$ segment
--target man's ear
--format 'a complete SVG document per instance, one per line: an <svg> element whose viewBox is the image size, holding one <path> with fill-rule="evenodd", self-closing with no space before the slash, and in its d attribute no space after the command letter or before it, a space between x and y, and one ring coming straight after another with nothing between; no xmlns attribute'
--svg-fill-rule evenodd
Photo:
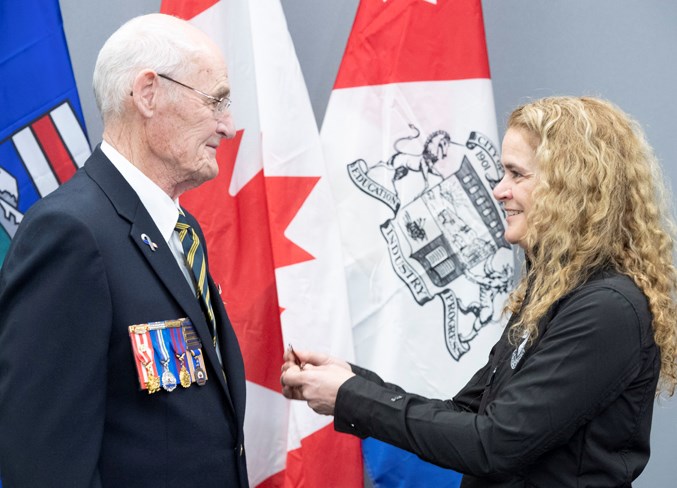
<svg viewBox="0 0 677 488"><path fill-rule="evenodd" d="M150 69L146 69L139 72L133 81L131 94L134 105L142 116L150 118L152 117L156 108L158 93L157 93L159 78L156 72Z"/></svg>

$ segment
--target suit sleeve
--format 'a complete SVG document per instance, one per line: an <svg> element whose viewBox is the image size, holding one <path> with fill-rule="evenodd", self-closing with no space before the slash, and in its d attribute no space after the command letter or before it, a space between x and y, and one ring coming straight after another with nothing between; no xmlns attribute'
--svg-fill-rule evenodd
<svg viewBox="0 0 677 488"><path fill-rule="evenodd" d="M569 301L551 321L537 348L487 408L485 416L469 411L459 411L455 404L408 394L395 394L383 386L359 376L351 377L339 389L335 411L335 426L338 430L364 437L370 436L410 451L437 465L480 476L516 471L532 463L544 452L564 443L586 422L607 407L629 383L639 370L641 352L639 319L631 303L621 294L609 289L596 289Z"/></svg>
<svg viewBox="0 0 677 488"><path fill-rule="evenodd" d="M84 224L68 216L45 211L44 207L27 216L12 243L0 276L0 439L0 470L4 486L72 486L93 487L100 486L97 469L104 423L108 344L112 318L110 294L101 257L94 237Z"/></svg>

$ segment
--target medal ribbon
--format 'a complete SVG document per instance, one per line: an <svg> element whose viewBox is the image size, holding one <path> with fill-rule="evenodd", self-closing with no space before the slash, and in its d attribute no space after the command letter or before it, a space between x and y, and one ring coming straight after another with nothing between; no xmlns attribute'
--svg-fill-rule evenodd
<svg viewBox="0 0 677 488"><path fill-rule="evenodd" d="M202 344L193 327L190 322L186 322L183 328L183 333L186 345L186 349L190 352L191 361L193 365L193 372L195 376L195 382L200 386L204 385L207 379L206 371L204 369L201 356L202 356L201 348Z"/></svg>
<svg viewBox="0 0 677 488"><path fill-rule="evenodd" d="M180 383L184 388L188 388L192 381L190 374L187 370L185 365L186 347L181 328L176 327L169 330L171 342L175 355L180 362L180 368L179 375Z"/></svg>
<svg viewBox="0 0 677 488"><path fill-rule="evenodd" d="M149 393L157 391L154 387L154 382L157 378L154 362L153 348L150 344L151 342L149 334L147 330L146 332L140 333L135 332L131 334L133 340L134 350L137 358L143 366L142 373L144 384L141 386L147 388Z"/></svg>
<svg viewBox="0 0 677 488"><path fill-rule="evenodd" d="M176 327L171 329L170 332L172 346L174 350L177 357L181 357L185 355L186 349L186 345L182 335L181 328Z"/></svg>
<svg viewBox="0 0 677 488"><path fill-rule="evenodd" d="M169 367L169 364L171 357L168 351L163 332L167 329L158 329L153 331L156 340L154 341L155 350L160 358L160 361L163 367L162 382L162 386L168 391L172 391L176 386L176 379Z"/></svg>
<svg viewBox="0 0 677 488"><path fill-rule="evenodd" d="M161 329L159 330L154 330L153 332L155 335L156 340L153 341L155 348L156 353L160 356L160 361L163 365L167 365L169 360L169 353L167 349Z"/></svg>

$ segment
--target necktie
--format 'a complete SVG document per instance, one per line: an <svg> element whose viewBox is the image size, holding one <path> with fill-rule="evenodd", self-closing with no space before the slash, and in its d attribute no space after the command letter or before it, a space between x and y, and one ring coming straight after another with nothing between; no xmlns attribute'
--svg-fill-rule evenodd
<svg viewBox="0 0 677 488"><path fill-rule="evenodd" d="M210 298L209 288L207 282L206 262L203 247L196 232L187 222L184 212L179 207L179 216L175 228L178 233L184 252L186 262L192 273L196 287L197 297L200 301L211 328L214 345L216 348L216 322Z"/></svg>

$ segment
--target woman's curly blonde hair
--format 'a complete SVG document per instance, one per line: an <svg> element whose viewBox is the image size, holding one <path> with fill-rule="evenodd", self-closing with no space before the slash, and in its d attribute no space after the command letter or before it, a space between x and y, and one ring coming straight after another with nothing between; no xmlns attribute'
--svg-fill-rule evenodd
<svg viewBox="0 0 677 488"><path fill-rule="evenodd" d="M655 340L660 349L661 372L658 390L673 396L677 382L677 310L676 299L677 275L673 262L674 225L669 209L669 195L663 184L660 166L638 123L609 101L589 97L551 97L528 103L516 109L508 119L508 129L526 130L527 141L534 144L538 180L532 194L532 206L527 218L527 231L523 240L530 266L508 300L507 309L521 317L512 325L511 338L518 341L526 332L533 341L537 333L537 323L553 303L587 280L597 267L610 267L632 278L648 299ZM529 300L520 312L529 286Z"/></svg>

